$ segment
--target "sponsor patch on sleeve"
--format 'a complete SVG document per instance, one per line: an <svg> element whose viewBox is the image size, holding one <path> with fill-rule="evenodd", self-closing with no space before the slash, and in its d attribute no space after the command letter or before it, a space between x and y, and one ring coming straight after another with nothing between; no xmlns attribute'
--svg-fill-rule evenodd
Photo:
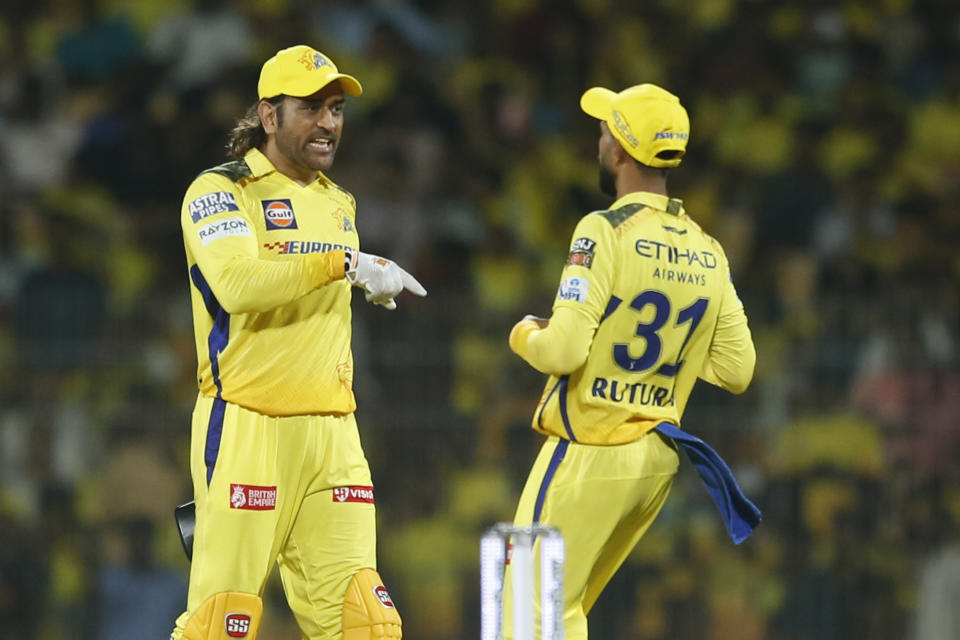
<svg viewBox="0 0 960 640"><path fill-rule="evenodd" d="M587 302L587 296L589 288L589 280L581 277L570 277L562 280L559 287L558 296L560 300L565 300L583 303Z"/></svg>
<svg viewBox="0 0 960 640"><path fill-rule="evenodd" d="M206 224L197 229L198 236L204 246L214 241L225 237L238 236L251 236L252 234L247 221L239 217L233 217Z"/></svg>
<svg viewBox="0 0 960 640"><path fill-rule="evenodd" d="M351 502L374 503L374 490L373 486L342 486L333 488L333 501L342 503L345 502Z"/></svg>
<svg viewBox="0 0 960 640"><path fill-rule="evenodd" d="M595 250L596 242L586 237L582 237L575 240L572 245L571 250L566 261L566 265L573 265L582 266L586 268L591 268Z"/></svg>
<svg viewBox="0 0 960 640"><path fill-rule="evenodd" d="M226 191L219 191L200 196L193 200L188 206L189 213L193 222L197 222L204 218L217 214L230 211L237 211L238 209L234 194Z"/></svg>

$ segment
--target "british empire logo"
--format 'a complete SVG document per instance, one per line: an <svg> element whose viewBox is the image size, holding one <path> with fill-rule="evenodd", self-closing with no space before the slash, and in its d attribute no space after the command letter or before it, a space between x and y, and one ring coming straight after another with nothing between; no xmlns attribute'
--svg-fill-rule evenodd
<svg viewBox="0 0 960 640"><path fill-rule="evenodd" d="M275 486L260 486L240 484L231 484L231 496L230 500L231 508L235 509L256 510L274 510L276 506L277 490Z"/></svg>

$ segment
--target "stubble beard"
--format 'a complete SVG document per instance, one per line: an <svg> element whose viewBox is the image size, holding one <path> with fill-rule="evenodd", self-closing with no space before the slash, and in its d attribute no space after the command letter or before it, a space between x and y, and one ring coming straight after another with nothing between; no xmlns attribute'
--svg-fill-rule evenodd
<svg viewBox="0 0 960 640"><path fill-rule="evenodd" d="M598 177L599 187L602 193L615 198L617 194L616 179L616 175L599 161L598 163Z"/></svg>
<svg viewBox="0 0 960 640"><path fill-rule="evenodd" d="M291 136L281 133L281 129L278 129L276 137L276 143L278 151L288 159L291 163L308 169L314 172L325 171L332 166L336 148L334 148L334 152L326 159L318 159L312 162L309 152L305 149L297 146L297 141Z"/></svg>

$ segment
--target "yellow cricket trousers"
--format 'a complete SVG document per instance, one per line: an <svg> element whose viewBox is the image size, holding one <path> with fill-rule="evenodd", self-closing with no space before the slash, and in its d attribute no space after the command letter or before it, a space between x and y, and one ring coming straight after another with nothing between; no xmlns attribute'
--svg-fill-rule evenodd
<svg viewBox="0 0 960 640"><path fill-rule="evenodd" d="M679 459L675 448L654 431L631 443L613 446L586 445L551 436L544 443L529 475L519 502L515 520L517 527L537 523L558 528L565 540L564 589L564 626L567 640L583 640L587 638L587 615L606 585L653 522L666 500L679 464ZM503 607L505 639L512 640L511 566L505 576ZM535 542L533 547L536 627L539 639L539 543Z"/></svg>
<svg viewBox="0 0 960 640"><path fill-rule="evenodd" d="M236 591L261 595L274 564L278 561L286 598L305 637L310 640L340 639L343 596L352 577L360 568L376 568L375 510L371 478L353 415L268 417L221 400L200 395L192 419L191 468L196 506L196 526L186 613L178 617L174 638L178 640L191 613L208 597L219 592Z"/></svg>

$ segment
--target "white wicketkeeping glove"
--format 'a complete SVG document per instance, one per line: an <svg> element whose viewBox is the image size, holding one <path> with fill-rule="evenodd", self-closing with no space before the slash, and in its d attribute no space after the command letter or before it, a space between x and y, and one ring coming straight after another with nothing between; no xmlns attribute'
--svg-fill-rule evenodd
<svg viewBox="0 0 960 640"><path fill-rule="evenodd" d="M366 300L392 310L396 308L395 297L405 289L418 296L424 296L428 293L415 278L394 262L378 256L357 251L347 251L346 277L351 284L363 288L366 293Z"/></svg>

